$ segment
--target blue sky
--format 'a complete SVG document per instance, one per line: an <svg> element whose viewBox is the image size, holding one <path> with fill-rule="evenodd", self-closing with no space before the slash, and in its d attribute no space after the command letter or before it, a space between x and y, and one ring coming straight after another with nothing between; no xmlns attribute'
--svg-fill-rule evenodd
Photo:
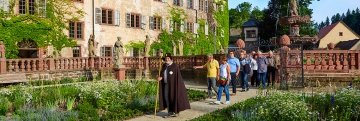
<svg viewBox="0 0 360 121"><path fill-rule="evenodd" d="M348 8L351 10L355 10L358 6L360 10L360 0L321 0L319 1L313 1L311 5L309 7L313 9L313 16L312 20L313 20L318 23L322 21L325 21L327 16L328 16L331 21L331 16L337 13L341 14L340 15L347 12ZM260 9L261 10L264 8L266 8L269 0L228 0L229 2L229 10L230 8L234 8L239 4L244 2L248 2L252 4L252 7L258 6Z"/></svg>

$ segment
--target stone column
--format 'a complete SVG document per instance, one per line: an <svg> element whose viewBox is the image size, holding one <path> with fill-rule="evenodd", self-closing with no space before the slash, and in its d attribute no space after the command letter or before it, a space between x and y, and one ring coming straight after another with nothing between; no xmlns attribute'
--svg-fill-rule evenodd
<svg viewBox="0 0 360 121"><path fill-rule="evenodd" d="M283 46L279 49L281 49L280 58L281 56L280 61L280 70L279 68L280 73L279 74L284 78L279 78L281 79L280 81L281 85L280 83L280 88L284 88L285 84L284 80L288 80L288 76L285 75L288 75L288 71L286 67L287 65L288 67L288 53L290 50L291 49L287 46L290 44L290 38L286 35L282 35L284 36L281 36L279 43L280 46ZM301 59L300 61L302 61Z"/></svg>

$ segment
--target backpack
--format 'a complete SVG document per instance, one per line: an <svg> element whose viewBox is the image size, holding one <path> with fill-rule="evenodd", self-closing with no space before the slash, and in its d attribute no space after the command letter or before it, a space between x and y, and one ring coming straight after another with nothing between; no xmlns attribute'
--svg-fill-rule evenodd
<svg viewBox="0 0 360 121"><path fill-rule="evenodd" d="M244 69L244 73L246 74L250 74L251 70L251 69L249 64L245 64Z"/></svg>

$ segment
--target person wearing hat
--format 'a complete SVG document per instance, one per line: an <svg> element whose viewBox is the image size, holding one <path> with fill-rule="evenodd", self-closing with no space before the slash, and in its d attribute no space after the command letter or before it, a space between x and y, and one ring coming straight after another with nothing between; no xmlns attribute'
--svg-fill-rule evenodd
<svg viewBox="0 0 360 121"><path fill-rule="evenodd" d="M182 77L180 70L177 64L173 63L171 54L169 53L168 52L164 58L162 58L165 62L162 66L162 68L160 72L160 77L156 80L160 81L159 92L159 96L160 110L164 110L166 107L168 111L168 115L164 116L164 118L173 117L179 116L179 112L183 111L187 109L191 109L190 104L188 99L188 95Z"/></svg>

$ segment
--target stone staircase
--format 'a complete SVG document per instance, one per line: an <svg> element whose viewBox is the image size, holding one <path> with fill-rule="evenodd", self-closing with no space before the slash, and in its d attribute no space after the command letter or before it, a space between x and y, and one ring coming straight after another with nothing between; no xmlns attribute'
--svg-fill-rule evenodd
<svg viewBox="0 0 360 121"><path fill-rule="evenodd" d="M15 74L0 74L0 84L9 83L14 83L23 82L27 82L26 76L25 73L17 73Z"/></svg>

